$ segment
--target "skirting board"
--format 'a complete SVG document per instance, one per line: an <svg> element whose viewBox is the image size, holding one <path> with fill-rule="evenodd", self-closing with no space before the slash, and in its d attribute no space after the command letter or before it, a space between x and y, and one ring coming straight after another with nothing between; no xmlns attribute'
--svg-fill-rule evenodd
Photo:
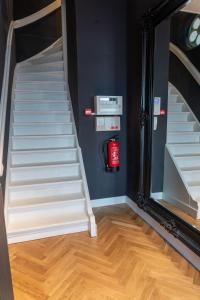
<svg viewBox="0 0 200 300"><path fill-rule="evenodd" d="M163 198L163 192L158 192L156 193L151 193L151 197L156 200L162 200Z"/></svg>
<svg viewBox="0 0 200 300"><path fill-rule="evenodd" d="M169 233L157 222L150 216L138 207L129 197L125 196L121 196L119 197L105 198L101 199L93 200L91 202L93 208L96 207L108 206L127 203L128 206L147 223L165 240L174 248L193 265L196 269L200 271L200 257L198 256L186 246L181 242L175 238Z"/></svg>
<svg viewBox="0 0 200 300"><path fill-rule="evenodd" d="M180 241L175 238L169 233L157 222L150 216L138 207L136 203L134 203L131 199L127 197L127 203L129 207L147 223L165 240L174 248L184 257L198 270L200 271L200 257L197 255Z"/></svg>
<svg viewBox="0 0 200 300"><path fill-rule="evenodd" d="M92 200L91 201L92 208L99 207L115 205L119 204L123 204L127 202L127 196L121 196L117 197L105 198L100 199Z"/></svg>

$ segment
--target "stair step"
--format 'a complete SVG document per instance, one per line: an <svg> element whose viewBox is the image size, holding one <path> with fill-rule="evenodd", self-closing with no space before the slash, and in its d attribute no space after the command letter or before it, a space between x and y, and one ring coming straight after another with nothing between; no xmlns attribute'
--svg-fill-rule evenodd
<svg viewBox="0 0 200 300"><path fill-rule="evenodd" d="M74 197L73 195L79 194L83 194L83 189L82 180L78 180L68 181L64 180L66 181L60 181L48 183L29 185L13 186L9 186L8 190L9 198L9 202L11 205L14 201L15 205L19 201L23 201L23 200L27 202L32 199L35 199L35 201L41 201L41 199L49 197L56 197L65 196L69 198Z"/></svg>
<svg viewBox="0 0 200 300"><path fill-rule="evenodd" d="M185 180L189 185L194 185L192 184L193 182L195 186L197 181L198 182L200 186L200 170L191 170L189 171L182 171L182 175Z"/></svg>
<svg viewBox="0 0 200 300"><path fill-rule="evenodd" d="M200 157L200 144L170 144L168 146L173 155L180 156L187 155L191 156L192 155L199 155Z"/></svg>
<svg viewBox="0 0 200 300"><path fill-rule="evenodd" d="M17 123L13 124L13 135L16 136L23 136L46 135L53 135L60 134L58 135L69 134L73 134L73 127L72 123L28 123L16 124Z"/></svg>
<svg viewBox="0 0 200 300"><path fill-rule="evenodd" d="M12 150L21 150L46 149L67 148L74 148L76 145L75 135L54 135L52 136L19 136L11 137L11 144Z"/></svg>
<svg viewBox="0 0 200 300"><path fill-rule="evenodd" d="M168 107L168 111L171 112L182 112L184 108L184 104L182 103L177 103L173 104L169 103Z"/></svg>
<svg viewBox="0 0 200 300"><path fill-rule="evenodd" d="M45 150L36 150L32 151L28 150L22 151L12 151L11 154L11 165L12 167L17 166L26 166L42 164L49 163L47 164L58 163L70 163L77 162L78 159L77 148L71 149L64 148L66 149Z"/></svg>
<svg viewBox="0 0 200 300"><path fill-rule="evenodd" d="M52 81L44 82L46 81L23 81L16 81L16 89L19 90L37 90L58 91L65 91L66 89L66 84L63 80L63 82L57 81L59 82L54 82L52 86Z"/></svg>
<svg viewBox="0 0 200 300"><path fill-rule="evenodd" d="M67 122L67 123L71 122L71 113L66 111L67 112L55 111L41 112L27 111L20 112L18 111L14 111L14 122L17 123L25 123L29 122L34 123L49 123L56 122L54 123Z"/></svg>
<svg viewBox="0 0 200 300"><path fill-rule="evenodd" d="M44 73L42 72L63 71L64 69L64 63L62 62L50 62L46 63L36 64L30 66L26 65L22 66L19 68L18 69L18 74L21 73L39 72Z"/></svg>
<svg viewBox="0 0 200 300"><path fill-rule="evenodd" d="M69 204L75 204L76 206L76 203L86 201L84 195L81 193L77 193L77 194L58 196L54 197L38 198L28 199L28 202L26 199L14 201L8 206L9 211L25 210L24 211L32 209L37 208L40 206L44 206L60 204L66 202Z"/></svg>
<svg viewBox="0 0 200 300"><path fill-rule="evenodd" d="M27 91L19 90L15 90L15 100L20 100L18 101L25 100L41 100L39 101L46 100L53 100L62 101L67 100L68 96L68 93L65 91L51 91L33 90Z"/></svg>
<svg viewBox="0 0 200 300"><path fill-rule="evenodd" d="M180 132L185 131L183 132L189 131L193 131L194 129L194 127L196 123L195 121L189 121L191 122L187 121L189 122L168 122L168 129L167 127L168 132Z"/></svg>
<svg viewBox="0 0 200 300"><path fill-rule="evenodd" d="M191 117L191 113L189 112L176 112L178 113L169 112L168 117L168 122L176 122L181 121L185 122L183 121L188 121Z"/></svg>
<svg viewBox="0 0 200 300"><path fill-rule="evenodd" d="M16 80L19 81L64 81L64 72L60 71L56 72L35 72L25 73L16 73Z"/></svg>
<svg viewBox="0 0 200 300"><path fill-rule="evenodd" d="M69 101L64 100L66 101L53 101L55 102L49 101L51 102L45 101L23 101L15 101L14 104L14 110L17 111L66 111L70 109L69 102Z"/></svg>
<svg viewBox="0 0 200 300"><path fill-rule="evenodd" d="M196 201L200 202L200 184L195 186L191 186L190 185L189 190L191 194L193 199L198 200Z"/></svg>
<svg viewBox="0 0 200 300"><path fill-rule="evenodd" d="M63 180L71 180L76 179L74 180L80 179L80 167L79 163L74 163L72 164L61 164L37 166L15 167L10 168L10 184L20 185L47 182L54 181L62 179Z"/></svg>
<svg viewBox="0 0 200 300"><path fill-rule="evenodd" d="M168 100L170 104L174 104L177 103L179 99L179 95L177 94L169 94L168 96Z"/></svg>
<svg viewBox="0 0 200 300"><path fill-rule="evenodd" d="M27 64L28 65L32 65L41 63L50 62L63 61L63 51L58 51L58 52L43 56L39 58L30 60Z"/></svg>
<svg viewBox="0 0 200 300"><path fill-rule="evenodd" d="M183 156L181 157L175 157L175 159L176 163L181 170L192 170L199 169L200 171L200 156Z"/></svg>
<svg viewBox="0 0 200 300"><path fill-rule="evenodd" d="M61 207L61 206L56 209L49 209L47 214L44 209L42 210L38 210L38 212L22 214L11 214L8 229L8 242L13 243L26 241L44 238L61 235L77 232L87 231L89 228L89 223L88 216L85 212L81 212L71 213L71 211L68 211L68 205Z"/></svg>
<svg viewBox="0 0 200 300"><path fill-rule="evenodd" d="M177 132L179 133L173 132L169 132L167 136L167 143L199 143L200 141L200 132Z"/></svg>

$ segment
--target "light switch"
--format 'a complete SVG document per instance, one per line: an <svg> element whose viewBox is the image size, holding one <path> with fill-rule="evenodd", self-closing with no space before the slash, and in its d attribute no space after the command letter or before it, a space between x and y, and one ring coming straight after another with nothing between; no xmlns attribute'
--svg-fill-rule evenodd
<svg viewBox="0 0 200 300"><path fill-rule="evenodd" d="M120 117L119 116L115 117L117 116L113 117L96 117L96 131L120 131L121 127L120 121Z"/></svg>

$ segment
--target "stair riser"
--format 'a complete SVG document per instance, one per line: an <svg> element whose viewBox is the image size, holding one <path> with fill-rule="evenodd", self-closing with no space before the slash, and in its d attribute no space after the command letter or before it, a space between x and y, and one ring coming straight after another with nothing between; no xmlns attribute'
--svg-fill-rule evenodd
<svg viewBox="0 0 200 300"><path fill-rule="evenodd" d="M21 136L26 135L24 136L41 135L53 135L60 134L58 135L67 134L72 134L73 132L72 124L48 124L44 124L40 125L36 124L32 125L24 124L26 125L14 125L13 128L13 132L15 136Z"/></svg>
<svg viewBox="0 0 200 300"><path fill-rule="evenodd" d="M169 94L168 99L168 100L170 104L173 104L177 103L179 96L177 95L173 95Z"/></svg>
<svg viewBox="0 0 200 300"><path fill-rule="evenodd" d="M63 63L59 63L51 64L50 62L50 65L46 64L38 65L26 66L19 68L18 73L35 72L47 72L62 71L64 70L63 65Z"/></svg>
<svg viewBox="0 0 200 300"><path fill-rule="evenodd" d="M56 62L61 62L63 59L63 53L61 52L57 52L59 53L53 54L46 56L33 60L26 64L29 65L33 65L41 63Z"/></svg>
<svg viewBox="0 0 200 300"><path fill-rule="evenodd" d="M74 164L76 165L67 165L63 166L61 165L55 166L51 166L45 167L47 166L36 167L16 168L12 168L10 171L10 180L11 184L17 183L20 184L20 182L24 183L33 181L36 182L40 183L40 180L46 180L51 179L49 180L55 179L55 181L59 179L66 178L71 178L80 179L80 169L79 165Z"/></svg>
<svg viewBox="0 0 200 300"><path fill-rule="evenodd" d="M194 181L200 182L200 171L182 171L182 175L183 177L186 181L187 182L196 182Z"/></svg>
<svg viewBox="0 0 200 300"><path fill-rule="evenodd" d="M17 123L27 123L31 122L36 123L44 123L49 122L47 123L55 122L59 123L66 122L71 122L71 115L66 113L62 113L48 114L49 113L44 114L40 113L33 114L24 112L24 114L22 113L15 112L14 115L14 122Z"/></svg>
<svg viewBox="0 0 200 300"><path fill-rule="evenodd" d="M193 131L194 129L194 124L192 123L176 124L170 123L172 124L168 123L168 132L178 132L189 131Z"/></svg>
<svg viewBox="0 0 200 300"><path fill-rule="evenodd" d="M190 145L186 146L185 145L181 145L181 147L174 146L170 145L170 149L173 155L186 155L188 154L195 155L199 154L200 156L200 146L194 146Z"/></svg>
<svg viewBox="0 0 200 300"><path fill-rule="evenodd" d="M190 113L185 113L183 112L178 114L174 113L175 114L169 113L168 116L168 122L180 122L178 121L183 122L188 121L189 117L190 117Z"/></svg>
<svg viewBox="0 0 200 300"><path fill-rule="evenodd" d="M19 100L17 101L24 100L41 100L39 101L45 100L49 101L54 100L60 102L58 101L63 101L67 100L67 93L63 92L54 92L36 91L15 91L15 100Z"/></svg>
<svg viewBox="0 0 200 300"><path fill-rule="evenodd" d="M14 187L10 187L9 190L9 195L10 203L23 200L27 200L27 205L29 199L40 199L50 197L56 197L63 196L67 195L67 196L80 193L83 193L82 182L78 182L74 181L74 182L67 183L69 182L57 183L53 183L37 186L38 185L32 186L27 186L29 187L24 186L16 188Z"/></svg>
<svg viewBox="0 0 200 300"><path fill-rule="evenodd" d="M64 149L64 150L45 151L21 152L12 152L11 157L11 166L17 166L22 165L27 166L25 165L46 164L56 163L63 162L61 163L73 162L77 162L78 158L76 149L72 150L68 149Z"/></svg>
<svg viewBox="0 0 200 300"><path fill-rule="evenodd" d="M190 168L190 169L195 168L193 169L198 168L200 169L200 157L193 158L187 157L182 158L184 159L176 158L176 162L179 168L181 169L185 169Z"/></svg>
<svg viewBox="0 0 200 300"><path fill-rule="evenodd" d="M167 142L170 143L198 143L200 139L200 137L199 139L200 134L186 134L188 133L177 135L179 134L171 134L169 133L167 138Z"/></svg>
<svg viewBox="0 0 200 300"><path fill-rule="evenodd" d="M66 84L62 82L58 83L54 82L52 86L52 83L41 83L34 82L36 83L21 82L17 82L16 85L16 89L19 90L36 90L36 91L40 90L44 90L51 91L51 90L56 91L64 91L66 88Z"/></svg>
<svg viewBox="0 0 200 300"><path fill-rule="evenodd" d="M178 103L174 104L169 104L168 108L169 112L182 112L184 107L185 106L181 103Z"/></svg>
<svg viewBox="0 0 200 300"><path fill-rule="evenodd" d="M65 101L66 102L38 102L17 102L15 101L14 107L15 111L53 111L68 111L69 109L69 102Z"/></svg>
<svg viewBox="0 0 200 300"><path fill-rule="evenodd" d="M46 149L66 148L73 148L77 145L75 145L75 140L74 136L68 136L67 139L64 135L64 137L52 137L32 138L17 138L13 137L12 140L12 150L17 150Z"/></svg>
<svg viewBox="0 0 200 300"><path fill-rule="evenodd" d="M55 205L43 206L42 208L40 205L39 209L32 209L20 212L11 212L9 215L9 225L13 227L15 227L13 225L20 222L21 223L26 222L35 223L36 227L39 219L40 220L46 216L48 217L49 221L53 220L53 222L56 218L58 223L59 221L60 215L66 214L66 221L68 216L77 214L85 213L86 210L84 201L80 201L79 203L75 202L76 203L71 203L71 202L68 204L58 203ZM53 223L49 222L49 225L53 225Z"/></svg>
<svg viewBox="0 0 200 300"><path fill-rule="evenodd" d="M50 81L64 81L64 73L60 72L58 73L60 74L50 74L33 73L26 73L28 74L21 73L17 73L16 78L17 81Z"/></svg>

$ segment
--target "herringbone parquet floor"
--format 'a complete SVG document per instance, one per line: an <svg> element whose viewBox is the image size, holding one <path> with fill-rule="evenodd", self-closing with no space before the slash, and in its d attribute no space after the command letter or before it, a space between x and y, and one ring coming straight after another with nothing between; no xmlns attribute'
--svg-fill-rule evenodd
<svg viewBox="0 0 200 300"><path fill-rule="evenodd" d="M86 233L75 234L14 245L10 245L10 256L14 288L15 300L131 300L200 300L200 276L198 272L170 247L146 224L125 205L120 205L115 207L99 208L95 211L98 224L98 238L90 239Z"/></svg>

